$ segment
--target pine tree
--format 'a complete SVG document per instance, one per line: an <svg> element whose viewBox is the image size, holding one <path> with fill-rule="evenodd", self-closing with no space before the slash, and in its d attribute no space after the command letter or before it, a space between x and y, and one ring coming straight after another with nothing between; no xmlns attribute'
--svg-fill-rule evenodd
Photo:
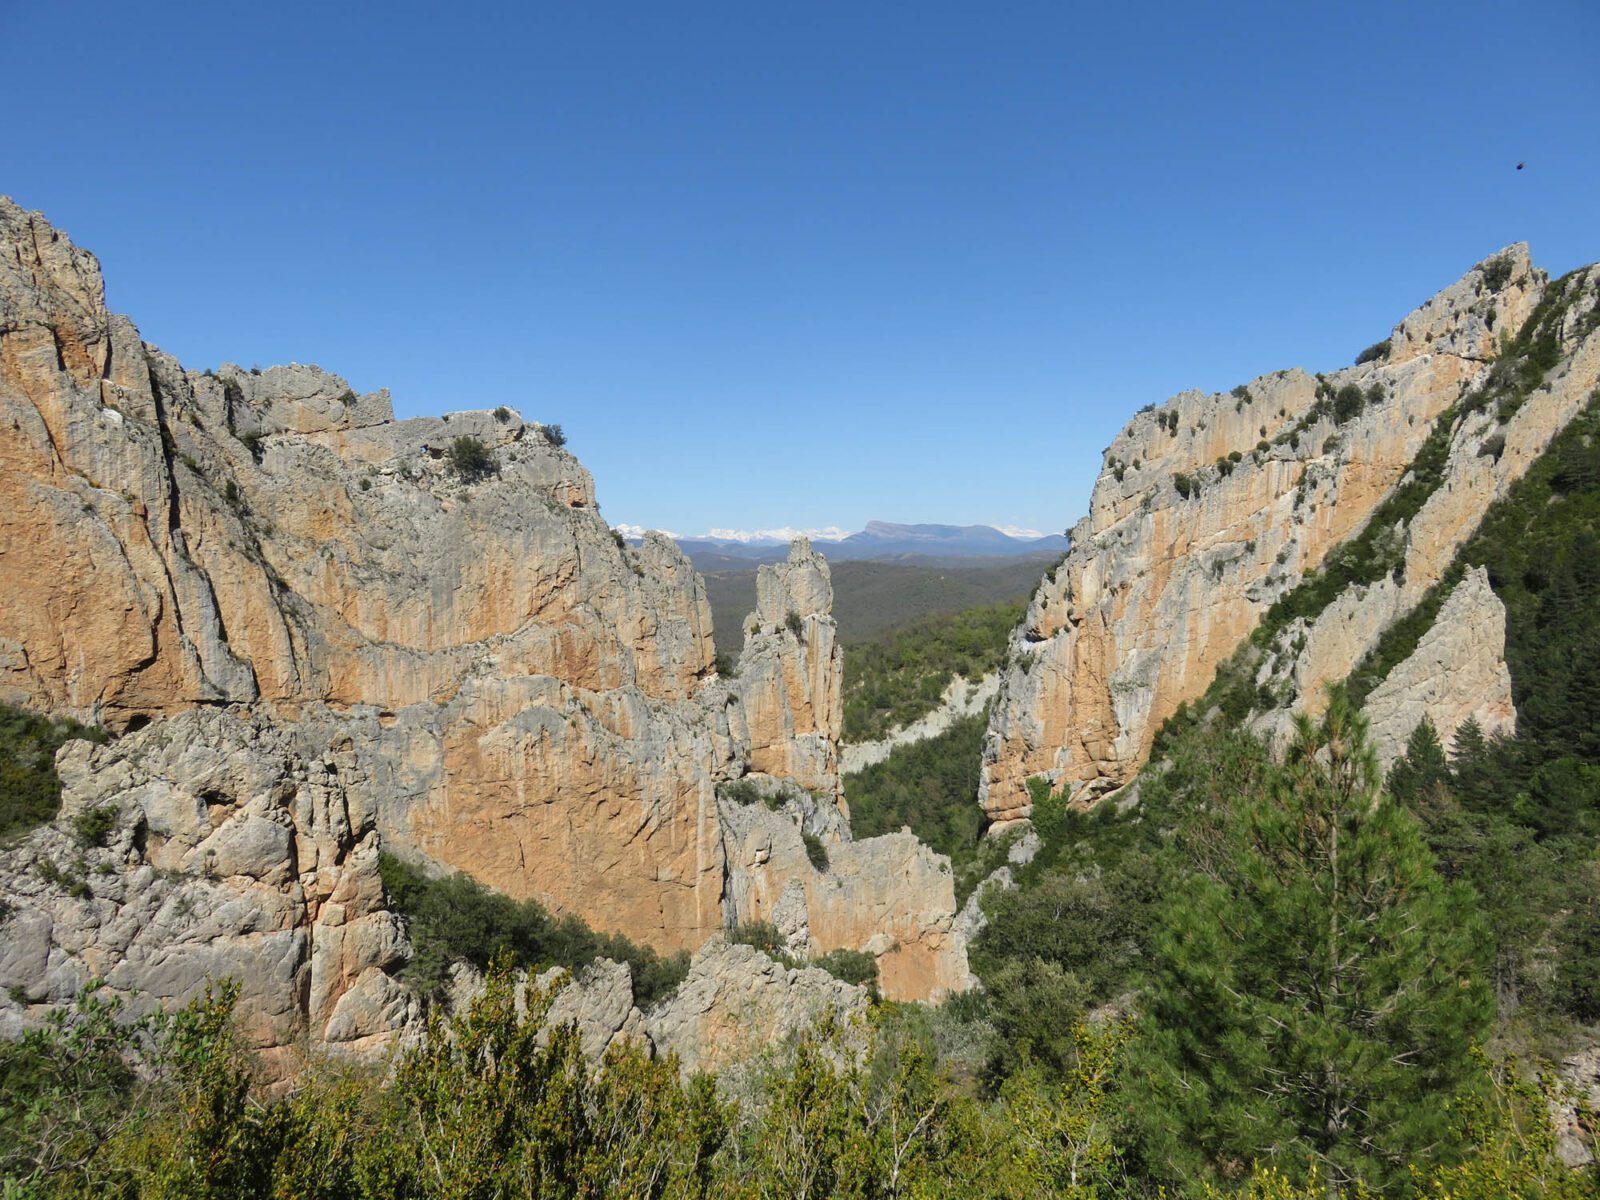
<svg viewBox="0 0 1600 1200"><path fill-rule="evenodd" d="M1320 724L1301 717L1287 759L1258 792L1242 796L1225 819L1225 850L1169 897L1160 916L1138 1060L1152 1093L1141 1114L1154 1166L1177 1180L1242 1177L1257 1163L1301 1177L1313 1169L1341 1195L1360 1182L1381 1187L1397 1178L1405 1161L1447 1150L1452 1138L1447 1102L1474 1076L1470 1050L1487 1029L1492 1006L1482 978L1485 931L1470 890L1439 877L1416 821L1376 788L1376 763L1365 741L1365 724L1342 691L1335 691Z"/></svg>
<svg viewBox="0 0 1600 1200"><path fill-rule="evenodd" d="M1431 801L1442 787L1448 783L1450 775L1449 765L1436 732L1430 722L1425 719L1411 733L1404 756L1395 763L1388 776L1387 789L1395 800L1415 812L1422 805Z"/></svg>

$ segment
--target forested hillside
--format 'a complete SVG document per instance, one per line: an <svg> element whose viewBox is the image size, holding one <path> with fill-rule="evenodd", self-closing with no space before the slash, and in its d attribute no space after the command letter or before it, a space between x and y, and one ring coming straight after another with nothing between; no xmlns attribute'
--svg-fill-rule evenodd
<svg viewBox="0 0 1600 1200"><path fill-rule="evenodd" d="M869 640L847 643L844 650L843 727L846 743L877 739L935 708L947 686L958 676L974 682L1002 665L1008 636L1026 608L1022 602L1005 602L922 619L895 628Z"/></svg>
<svg viewBox="0 0 1600 1200"><path fill-rule="evenodd" d="M831 564L835 615L843 643L876 639L894 628L915 620L1003 602L1024 602L1049 564L1049 559L1030 558L977 566L939 566L877 561L847 561ZM755 569L706 571L706 588L713 615L718 651L736 655L741 645L741 627L744 616L755 608Z"/></svg>

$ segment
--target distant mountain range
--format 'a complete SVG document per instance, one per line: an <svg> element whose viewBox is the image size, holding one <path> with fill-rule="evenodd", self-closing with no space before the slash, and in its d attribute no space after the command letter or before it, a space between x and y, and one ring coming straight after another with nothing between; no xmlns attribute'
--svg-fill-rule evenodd
<svg viewBox="0 0 1600 1200"><path fill-rule="evenodd" d="M1026 530L1006 531L987 525L904 524L870 520L859 532L783 530L754 532L715 530L696 538L672 535L679 546L702 569L730 568L741 562L757 563L775 561L785 556L790 537L808 533L814 546L832 561L867 560L912 560L924 563L963 560L1053 556L1066 552L1070 544L1065 535L1039 535ZM632 540L642 535L643 530L623 525L620 530Z"/></svg>

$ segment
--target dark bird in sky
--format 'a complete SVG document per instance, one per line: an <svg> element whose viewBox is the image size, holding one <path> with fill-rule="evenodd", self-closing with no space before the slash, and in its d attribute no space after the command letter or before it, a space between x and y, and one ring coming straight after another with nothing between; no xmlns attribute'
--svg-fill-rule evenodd
<svg viewBox="0 0 1600 1200"><path fill-rule="evenodd" d="M1516 170L1520 171L1525 168L1526 164L1525 162L1518 162L1516 165Z"/></svg>

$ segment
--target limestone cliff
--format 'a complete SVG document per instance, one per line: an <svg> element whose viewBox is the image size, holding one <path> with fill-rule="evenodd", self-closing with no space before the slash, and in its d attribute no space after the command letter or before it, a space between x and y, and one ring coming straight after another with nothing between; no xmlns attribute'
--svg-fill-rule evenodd
<svg viewBox="0 0 1600 1200"><path fill-rule="evenodd" d="M832 611L833 594L829 566L804 537L794 541L786 561L759 567L757 577L758 609L744 622L744 641L735 686L747 725L751 770L793 780L807 790L822 792L838 801L841 796L837 757L842 718L842 656Z"/></svg>
<svg viewBox="0 0 1600 1200"><path fill-rule="evenodd" d="M1428 491L1419 508L1377 534L1393 541L1399 567L1388 581L1350 588L1314 620L1286 632L1258 681L1275 705L1318 701L1324 683L1345 677L1382 632L1436 582L1491 500L1514 481L1594 390L1600 349L1583 315L1593 305L1591 283L1566 280L1559 305L1542 305L1550 285L1519 244L1492 256L1405 318L1355 366L1322 377L1286 370L1252 380L1226 394L1185 393L1137 415L1112 444L1068 557L1043 583L1015 635L986 738L980 798L990 819L1002 825L1030 812L1026 780L1042 775L1083 803L1128 781L1147 758L1154 733L1182 704L1198 699L1274 604L1323 569L1335 549L1360 534L1386 501ZM1538 313L1541 337L1558 339L1559 361L1521 405L1466 409L1464 399L1492 385L1496 359ZM1411 490L1423 448L1445 456L1435 478Z"/></svg>
<svg viewBox="0 0 1600 1200"><path fill-rule="evenodd" d="M1365 705L1374 750L1384 768L1402 755L1411 733L1425 720L1433 725L1448 753L1454 749L1455 730L1470 719L1476 721L1486 736L1515 733L1516 720L1510 672L1505 662L1506 609L1490 587L1487 571L1478 566L1452 589L1438 616L1412 653L1373 690Z"/></svg>
<svg viewBox="0 0 1600 1200"><path fill-rule="evenodd" d="M704 585L682 554L660 535L630 549L600 517L592 478L547 428L504 409L395 421L386 392L358 394L340 377L307 365L193 372L142 340L129 320L107 310L98 262L39 217L0 199L0 700L150 736L199 710L226 708L251 727L292 746L296 763L338 759L345 803L386 848L436 868L464 870L486 884L666 950L697 948L735 918L718 786L754 770L818 793L845 819L838 781L839 667L826 565L804 545L765 573L736 679L717 676ZM848 937L889 951L943 898L906 894L856 920ZM925 994L965 978L964 953L934 980ZM301 1006L296 1021L315 1035L323 1010ZM224 732L209 724L190 732L201 743ZM345 972L330 1002L361 979ZM311 914L289 923L306 937Z"/></svg>
<svg viewBox="0 0 1600 1200"><path fill-rule="evenodd" d="M270 1077L288 1076L305 1053L375 1050L416 1018L417 1002L392 976L411 953L400 921L384 907L375 820L358 763L348 749L307 755L292 734L268 721L209 708L188 711L103 746L70 741L58 756L64 796L63 823L38 832L0 860L0 891L7 910L0 945L0 1034L14 1034L30 1014L67 1001L94 978L139 1010L192 997L209 983L234 978L241 987L238 1010L245 1036L263 1053Z"/></svg>

